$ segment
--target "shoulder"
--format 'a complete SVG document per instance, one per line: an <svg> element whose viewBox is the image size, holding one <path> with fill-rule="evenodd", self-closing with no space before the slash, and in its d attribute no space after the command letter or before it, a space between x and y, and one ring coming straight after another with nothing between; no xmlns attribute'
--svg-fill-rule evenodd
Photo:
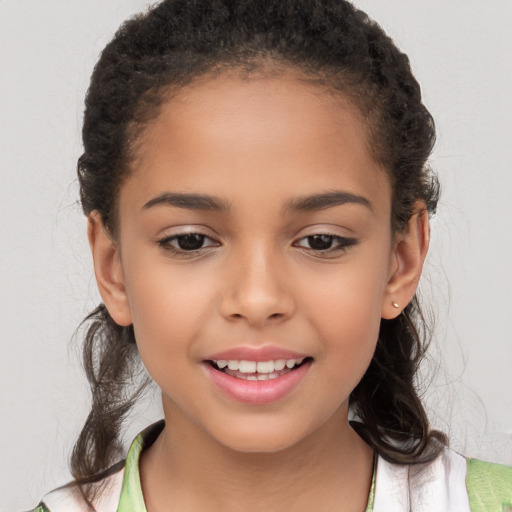
<svg viewBox="0 0 512 512"><path fill-rule="evenodd" d="M466 459L450 449L443 449L437 458L427 463L407 465L389 463L380 456L378 460L375 489L375 501L374 512L399 512L412 510L416 512L430 512L434 510L456 512L470 512L467 494L465 486L466 466Z"/></svg>
<svg viewBox="0 0 512 512"><path fill-rule="evenodd" d="M139 458L143 449L151 445L163 429L165 424L163 420L151 425L141 432L133 441L128 451L126 459L113 466L106 472L104 477L93 483L93 495L96 490L96 498L91 499L95 512L114 512L118 510L145 510L139 472ZM90 512L91 508L85 500L81 491L76 485L67 485L47 494L36 509L30 512Z"/></svg>
<svg viewBox="0 0 512 512"><path fill-rule="evenodd" d="M49 512L44 503L41 503L34 509L28 512Z"/></svg>
<svg viewBox="0 0 512 512"><path fill-rule="evenodd" d="M437 510L444 510L452 512L512 512L512 468L466 458L452 450L445 447L437 458L427 463L412 465L392 464L379 457L375 490L375 503L374 512L392 512L411 510L418 512Z"/></svg>
<svg viewBox="0 0 512 512"><path fill-rule="evenodd" d="M31 512L90 512L90 509L84 499L78 487L74 486L65 486L55 490L47 494L37 508ZM124 467L121 468L93 485L101 487L100 499L92 501L96 512L116 512L121 492L124 472Z"/></svg>
<svg viewBox="0 0 512 512"><path fill-rule="evenodd" d="M508 466L481 461L482 460L467 458L467 467L466 484L472 512L512 512L512 466Z"/></svg>

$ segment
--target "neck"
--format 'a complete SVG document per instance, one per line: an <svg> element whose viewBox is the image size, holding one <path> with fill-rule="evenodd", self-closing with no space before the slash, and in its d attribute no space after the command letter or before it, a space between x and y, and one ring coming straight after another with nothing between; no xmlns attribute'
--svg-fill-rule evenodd
<svg viewBox="0 0 512 512"><path fill-rule="evenodd" d="M373 468L373 456L371 448L364 443L348 424L346 409L341 409L317 431L293 446L274 453L240 453L216 442L195 426L171 415L165 416L172 419L156 441L141 457L141 479L148 512L183 510L222 510L228 512L242 509L248 512L264 510L271 512L281 511L283 506L293 507L294 512L310 511L312 502L317 512L339 510L342 503L344 510L364 511L367 500Z"/></svg>

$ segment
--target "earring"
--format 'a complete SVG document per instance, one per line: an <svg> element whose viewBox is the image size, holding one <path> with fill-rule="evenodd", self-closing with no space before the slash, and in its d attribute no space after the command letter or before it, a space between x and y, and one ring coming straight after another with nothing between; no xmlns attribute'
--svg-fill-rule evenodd
<svg viewBox="0 0 512 512"><path fill-rule="evenodd" d="M398 303L393 301L392 304L393 307L398 309L399 308L399 304Z"/></svg>

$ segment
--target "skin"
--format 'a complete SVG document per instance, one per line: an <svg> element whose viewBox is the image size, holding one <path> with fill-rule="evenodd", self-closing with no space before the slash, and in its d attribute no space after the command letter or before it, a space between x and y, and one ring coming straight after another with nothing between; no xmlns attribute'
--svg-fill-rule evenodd
<svg viewBox="0 0 512 512"><path fill-rule="evenodd" d="M133 323L141 358L162 392L166 429L141 458L141 477L148 511L201 510L281 510L284 503L297 511L316 510L365 510L373 467L373 452L348 425L348 397L366 370L374 352L381 318L392 318L410 301L416 288L428 245L428 219L425 213L415 214L403 234L390 232L391 188L387 173L370 157L368 136L361 114L341 93L334 96L320 88L302 83L292 74L275 77L255 76L249 79L226 73L214 78L201 79L175 94L142 134L132 172L121 188L119 199L119 224L115 240L104 231L97 211L89 217L89 235L100 293L113 319L122 326ZM210 354L242 345L259 346L271 344L308 355L314 360L302 382L288 395L274 403L260 405L242 404L220 393L205 373L202 362ZM369 205L351 202L309 211L282 210L289 200L335 190L365 198ZM166 193L194 193L214 196L228 205L227 211L207 211L176 207L162 201L144 209L144 205ZM169 237L190 233L206 234L203 247L193 254L173 253L169 247L179 247L178 240ZM308 237L320 234L335 235L329 251L312 250ZM350 247L338 249L338 241L352 240Z"/></svg>

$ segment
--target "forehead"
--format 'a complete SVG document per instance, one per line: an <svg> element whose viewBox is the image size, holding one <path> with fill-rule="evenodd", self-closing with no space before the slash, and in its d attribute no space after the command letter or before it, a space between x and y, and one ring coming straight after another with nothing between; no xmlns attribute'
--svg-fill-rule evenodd
<svg viewBox="0 0 512 512"><path fill-rule="evenodd" d="M382 203L384 210L389 209L391 194L387 173L373 159L368 149L370 142L362 114L345 95L308 83L293 75L243 77L234 73L223 73L214 77L203 77L172 94L162 106L158 117L147 126L138 141L132 175L139 193L147 198L168 189L190 192L205 192L225 197L238 196L243 189L264 195L267 203L275 194L276 198L342 188L352 193L372 196L372 202Z"/></svg>

